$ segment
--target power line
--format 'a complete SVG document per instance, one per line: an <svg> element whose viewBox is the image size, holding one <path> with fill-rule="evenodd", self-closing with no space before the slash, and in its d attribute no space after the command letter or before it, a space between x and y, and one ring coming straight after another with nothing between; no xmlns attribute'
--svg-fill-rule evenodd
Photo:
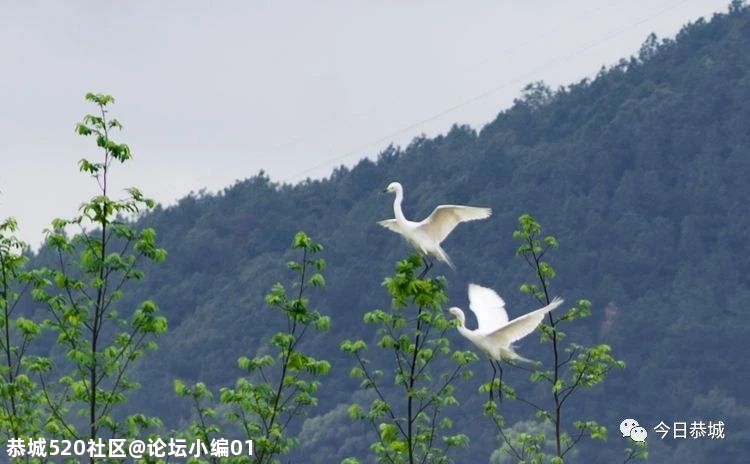
<svg viewBox="0 0 750 464"><path fill-rule="evenodd" d="M690 0L678 0L671 2L667 2L664 7L655 12L641 18L615 31L588 43L581 48L545 63L533 69L438 112L430 116L376 139L353 148L340 155L328 158L313 166L293 175L287 177L282 181L290 181L311 172L344 160L364 150L389 141L403 134L411 131L425 124L436 120L459 109L485 98L494 93L531 76L550 67L567 61L615 38L651 20L688 2Z"/></svg>

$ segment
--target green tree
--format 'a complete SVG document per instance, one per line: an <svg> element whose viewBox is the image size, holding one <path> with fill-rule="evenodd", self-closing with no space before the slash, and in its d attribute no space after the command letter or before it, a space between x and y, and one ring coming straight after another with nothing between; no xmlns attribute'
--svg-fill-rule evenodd
<svg viewBox="0 0 750 464"><path fill-rule="evenodd" d="M364 314L365 323L377 327L378 347L394 356L390 368L375 368L366 356L368 345L362 340L345 340L341 346L343 351L355 357L356 365L351 371L351 376L361 380L361 388L375 393L371 404L365 408L358 404L350 405L351 418L369 423L379 438L371 447L378 462L395 463L451 463L448 452L452 447L468 445L468 437L461 433L451 433L452 422L444 408L458 403L453 394L456 380L470 378L473 372L467 366L478 359L471 351L454 351L444 333L455 325L442 314L441 306L446 300L444 278L421 279L414 276L414 272L421 267L422 261L417 254L397 263L395 276L386 278L384 284L392 298L392 306L389 312L379 309ZM352 463L357 459L349 458L343 462ZM393 377L385 376L388 369Z"/></svg>
<svg viewBox="0 0 750 464"><path fill-rule="evenodd" d="M137 360L156 347L154 338L167 329L167 322L153 301L147 300L134 307L124 307L119 303L126 285L145 277L140 267L144 261L162 262L167 252L156 246L154 229L134 230L123 216L154 208L154 203L135 188L127 189L125 199L113 199L108 185L113 162L124 163L131 159L131 148L112 139L111 131L123 128L117 119L109 118L107 107L114 101L112 96L88 93L85 98L97 106L98 114L85 116L75 131L82 136L93 136L102 152L102 161L80 160L79 169L95 178L100 193L81 206L79 215L71 219L55 219L47 232L46 245L54 251L58 265L56 269L36 273L34 297L46 306L49 315L43 325L58 335L51 357L35 357L30 367L37 375L47 415L45 430L52 438L101 442L102 437L143 438L145 429L159 425L160 421L142 414L125 415L116 413L116 407L126 401L128 393L139 386L128 375ZM66 232L67 227L77 228L78 233L69 238ZM92 456L90 462L102 460Z"/></svg>
<svg viewBox="0 0 750 464"><path fill-rule="evenodd" d="M607 374L615 368L624 368L624 363L610 356L611 348L604 343L589 347L570 341L563 343L566 334L560 330L563 325L591 315L591 302L581 298L577 304L562 315L547 313L547 324L541 324L542 341L549 344L552 359L548 368L538 362L533 368L512 364L517 368L529 371L531 383L544 383L548 385L550 396L546 401L526 398L518 394L514 388L497 380L492 384L484 384L481 389L501 388L506 397L520 402L532 408L539 420L553 424L552 439L543 431L536 433L521 432L509 430L498 412L498 403L492 399L485 404L485 413L492 417L498 429L503 451L519 461L535 463L563 463L564 458L584 436L601 440L606 440L606 429L594 420L567 420L565 413L573 394L583 388L591 388L603 382ZM519 229L513 232L513 237L521 242L515 253L532 268L536 282L524 284L519 288L544 306L551 302L551 282L557 273L545 258L548 252L558 247L558 240L553 236L541 236L542 227L531 215L522 215L519 219ZM637 450L628 450L628 457L643 456ZM552 450L548 445L553 443Z"/></svg>
<svg viewBox="0 0 750 464"><path fill-rule="evenodd" d="M2 359L0 366L0 428L2 435L0 443L7 445L10 440L24 440L30 438L40 438L40 424L41 414L37 405L41 402L38 386L29 375L27 367L29 349L41 333L41 329L37 323L20 315L20 300L28 291L31 285L31 273L25 270L27 259L23 254L26 245L14 235L17 229L17 223L13 218L9 218L0 223L0 353Z"/></svg>
<svg viewBox="0 0 750 464"><path fill-rule="evenodd" d="M239 358L238 365L247 375L236 380L234 388L222 388L220 394L220 403L230 424L237 425L246 439L245 444L252 440L253 457L232 457L229 462L279 463L281 457L300 444L289 431L295 420L305 416L308 410L317 404L316 392L320 385L319 378L328 374L330 367L329 361L316 359L300 350L300 345L309 329L326 332L330 326L330 318L311 308L306 293L310 287L324 287L325 281L322 272L325 267L325 260L315 256L323 249L302 231L294 236L293 248L302 252L301 259L287 262L287 266L298 275L289 292L281 283L275 284L266 298L268 306L282 314L286 324L286 330L278 332L271 338L270 345L279 353L274 357L269 354ZM209 443L222 429L216 424L217 408L212 407L213 395L207 387L200 383L190 387L178 380L175 384L176 395L191 398L197 414L187 435ZM211 462L218 462L217 457L212 457ZM202 462L194 459L190 462Z"/></svg>

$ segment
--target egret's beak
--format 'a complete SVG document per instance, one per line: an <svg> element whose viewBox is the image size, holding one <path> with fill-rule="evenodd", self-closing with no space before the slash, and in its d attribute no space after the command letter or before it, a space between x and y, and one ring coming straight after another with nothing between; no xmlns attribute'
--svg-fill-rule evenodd
<svg viewBox="0 0 750 464"><path fill-rule="evenodd" d="M388 193L388 189L386 188L387 189L383 189L380 193Z"/></svg>

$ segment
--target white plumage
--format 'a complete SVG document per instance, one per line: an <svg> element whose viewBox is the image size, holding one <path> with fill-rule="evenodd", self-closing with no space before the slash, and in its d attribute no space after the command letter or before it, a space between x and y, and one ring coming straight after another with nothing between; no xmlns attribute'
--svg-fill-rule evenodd
<svg viewBox="0 0 750 464"><path fill-rule="evenodd" d="M505 302L494 290L474 284L469 284L468 292L470 308L477 318L478 328L474 330L466 329L464 312L459 307L451 307L448 311L459 320L458 332L483 351L492 359L498 361L505 359L530 362L514 351L512 344L533 332L543 319L546 314L564 303L562 299L555 297L550 304L531 312L510 321L505 308Z"/></svg>
<svg viewBox="0 0 750 464"><path fill-rule="evenodd" d="M492 212L490 208L486 208L457 205L441 205L435 208L429 216L420 222L411 221L406 219L402 211L403 191L402 185L397 182L391 182L386 189L386 192L395 192L396 196L393 205L395 218L377 222L382 226L387 228L401 235L424 257L430 255L454 268L452 261L440 245L456 226L462 222L488 218Z"/></svg>

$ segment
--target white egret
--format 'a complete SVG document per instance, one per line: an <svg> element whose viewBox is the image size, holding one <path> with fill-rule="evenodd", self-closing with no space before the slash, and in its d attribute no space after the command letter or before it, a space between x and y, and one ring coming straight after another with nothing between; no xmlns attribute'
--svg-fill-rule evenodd
<svg viewBox="0 0 750 464"><path fill-rule="evenodd" d="M490 208L455 205L438 205L429 216L420 222L411 221L406 219L402 211L403 187L399 182L391 182L385 190L396 194L393 206L395 219L379 221L378 224L399 234L407 240L422 256L425 263L425 269L420 278L432 267L432 263L427 257L431 255L446 263L453 269L456 269L449 257L440 245L456 226L462 222L489 218L492 212Z"/></svg>
<svg viewBox="0 0 750 464"><path fill-rule="evenodd" d="M470 308L476 316L478 328L474 330L468 329L465 324L465 314L459 307L449 307L449 312L459 320L458 332L489 356L493 371L492 385L497 374L495 363L500 371L500 381L502 386L502 368L499 361L506 360L532 362L516 353L511 344L530 334L541 322L546 314L562 304L563 300L556 297L547 305L510 321L505 308L505 302L494 290L474 284L469 284L468 291ZM490 398L492 398L492 388L490 388Z"/></svg>

